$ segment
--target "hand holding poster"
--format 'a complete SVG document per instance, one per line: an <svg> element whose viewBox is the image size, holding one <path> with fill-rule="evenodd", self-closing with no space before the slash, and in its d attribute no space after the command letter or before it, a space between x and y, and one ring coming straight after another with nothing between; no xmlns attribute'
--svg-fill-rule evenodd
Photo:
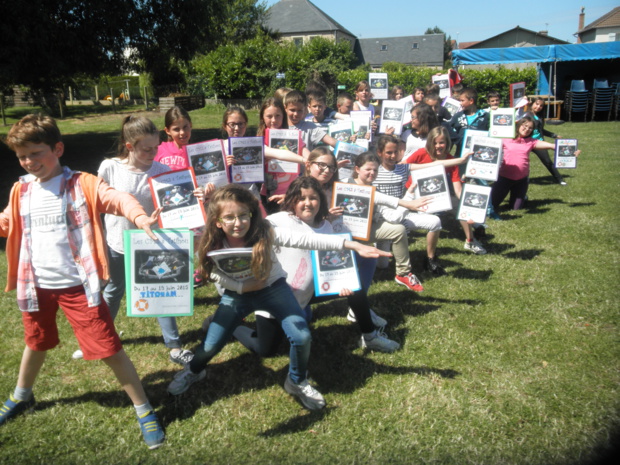
<svg viewBox="0 0 620 465"><path fill-rule="evenodd" d="M338 178L341 179L349 178L353 177L354 169L354 164L357 156L368 150L360 145L342 142L338 142L335 147L334 154L338 163L348 159L349 163L338 168Z"/></svg>
<svg viewBox="0 0 620 465"><path fill-rule="evenodd" d="M248 248L231 248L215 250L207 253L207 256L211 258L219 270L224 274L237 281L243 282L253 277L251 269L252 253L252 247Z"/></svg>
<svg viewBox="0 0 620 465"><path fill-rule="evenodd" d="M491 186L482 186L474 184L464 183L461 195L457 219L466 221L470 223L485 223L487 209L490 198Z"/></svg>
<svg viewBox="0 0 620 465"><path fill-rule="evenodd" d="M154 242L143 230L124 230L124 247L126 286L127 315L136 317L193 316L193 233L184 227L177 229L152 230L159 240Z"/></svg>
<svg viewBox="0 0 620 465"><path fill-rule="evenodd" d="M451 93L451 90L449 76L448 74L443 74L439 75L432 75L432 83L439 85L439 97L441 98L450 97Z"/></svg>
<svg viewBox="0 0 620 465"><path fill-rule="evenodd" d="M208 183L212 183L217 187L228 184L228 173L226 167L226 160L222 140L218 139L187 145L187 153L197 181L199 186L203 186Z"/></svg>
<svg viewBox="0 0 620 465"><path fill-rule="evenodd" d="M204 226L206 222L206 217L202 203L193 195L197 185L192 167L181 170L167 172L149 178L149 182L153 199L154 206L163 208L158 220L161 228L175 228L179 227L196 228Z"/></svg>
<svg viewBox="0 0 620 465"><path fill-rule="evenodd" d="M498 174L502 159L502 143L501 139L476 136L472 138L471 144L472 146L470 152L474 152L467 161L465 172L466 177L493 181L498 180Z"/></svg>
<svg viewBox="0 0 620 465"><path fill-rule="evenodd" d="M262 137L231 137L229 140L229 152L234 158L234 163L230 168L231 183L243 183L264 182L264 142Z"/></svg>
<svg viewBox="0 0 620 465"><path fill-rule="evenodd" d="M375 186L365 186L354 184L335 182L333 188L331 207L339 207L343 208L342 220L344 224L356 240L367 241L370 239L370 232L372 224L372 218L374 207L374 198Z"/></svg>
<svg viewBox="0 0 620 465"><path fill-rule="evenodd" d="M336 250L334 251L312 251L312 261L316 296L338 295L342 289L348 289L352 291L360 290L361 286L358 274L354 252L350 250ZM346 239L351 240L350 234L342 234Z"/></svg>
<svg viewBox="0 0 620 465"><path fill-rule="evenodd" d="M329 125L329 135L337 141L349 143L353 134L353 125L352 120L348 119L349 120L339 120L336 122Z"/></svg>
<svg viewBox="0 0 620 465"><path fill-rule="evenodd" d="M403 104L398 101L390 100L385 100L382 102L381 113L381 117L379 129L379 133L386 133L389 128L394 128L393 134L398 135L402 133L404 110Z"/></svg>
<svg viewBox="0 0 620 465"><path fill-rule="evenodd" d="M577 160L576 152L578 143L577 139L556 139L555 144L555 158L554 163L556 168L576 168Z"/></svg>
<svg viewBox="0 0 620 465"><path fill-rule="evenodd" d="M369 80L371 94L373 99L383 100L388 99L388 73L369 73Z"/></svg>
<svg viewBox="0 0 620 465"><path fill-rule="evenodd" d="M267 128L265 137L268 147L277 149L286 150L301 156L301 148L302 144L301 135L301 131L294 129L275 129ZM300 165L294 162L278 160L271 158L267 164L267 173L283 173L298 174Z"/></svg>
<svg viewBox="0 0 620 465"><path fill-rule="evenodd" d="M417 170L411 172L412 180L416 184L415 193L416 198L429 198L433 200L427 206L426 213L431 213L443 211L448 211L452 209L451 197L447 182L445 171L443 165L439 165Z"/></svg>
<svg viewBox="0 0 620 465"><path fill-rule="evenodd" d="M475 137L489 137L488 131L475 130L471 129L466 129L464 134L462 146L461 151L459 157L464 157L467 153L473 152L472 147L472 139Z"/></svg>

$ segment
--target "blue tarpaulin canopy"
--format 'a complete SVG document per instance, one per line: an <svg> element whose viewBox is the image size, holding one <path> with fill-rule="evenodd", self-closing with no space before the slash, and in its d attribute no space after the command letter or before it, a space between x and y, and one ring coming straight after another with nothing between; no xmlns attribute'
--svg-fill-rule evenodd
<svg viewBox="0 0 620 465"><path fill-rule="evenodd" d="M562 65L564 74L567 78L580 79L588 79L593 72L606 73L595 77L603 77L608 76L612 79L611 73L618 74L620 67L611 68L608 63L601 71L594 71L589 65L587 70L581 65L572 62L584 60L620 60L620 41L613 42L541 46L511 48L470 49L460 50L453 50L452 55L453 66L468 65L504 64L530 62L539 64L538 94L549 94L549 85L552 68L551 64L554 64L556 81L558 76L558 64ZM562 89L556 87L556 92L550 92L557 96L557 91ZM580 70L583 74L579 78Z"/></svg>

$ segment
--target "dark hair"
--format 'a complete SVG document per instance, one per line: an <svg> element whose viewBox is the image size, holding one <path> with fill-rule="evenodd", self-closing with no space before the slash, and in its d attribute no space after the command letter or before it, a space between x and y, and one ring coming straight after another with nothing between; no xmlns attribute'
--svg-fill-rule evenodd
<svg viewBox="0 0 620 465"><path fill-rule="evenodd" d="M191 124L191 118L189 114L183 107L179 106L174 106L167 111L165 115L164 122L165 127L168 129L178 120L183 119L187 120ZM168 141L172 141L172 137L168 136Z"/></svg>
<svg viewBox="0 0 620 465"><path fill-rule="evenodd" d="M282 112L283 118L282 125L282 129L288 128L287 115L282 101L275 97L270 97L264 101L261 107L259 114L259 123L257 132L257 136L264 136L266 127L263 119L264 113L268 108L272 106L278 108Z"/></svg>
<svg viewBox="0 0 620 465"><path fill-rule="evenodd" d="M393 143L397 145L398 148L398 138L392 135L387 135L385 134L380 136L377 140L376 147L377 153L384 152L385 148L388 143Z"/></svg>
<svg viewBox="0 0 620 465"><path fill-rule="evenodd" d="M486 98L487 101L491 99L492 98L501 98L500 92L492 90L487 93Z"/></svg>
<svg viewBox="0 0 620 465"><path fill-rule="evenodd" d="M439 122L435 110L429 105L425 103L420 103L411 110L412 114L416 114L420 126L417 131L418 136L422 137L426 137L431 130L439 125Z"/></svg>
<svg viewBox="0 0 620 465"><path fill-rule="evenodd" d="M323 104L326 105L326 96L324 92L315 89L306 92L306 99L309 105L313 101L315 101Z"/></svg>
<svg viewBox="0 0 620 465"><path fill-rule="evenodd" d="M432 83L432 84L427 85L425 90L425 94L436 94L438 95L440 91L439 85L437 84Z"/></svg>
<svg viewBox="0 0 620 465"><path fill-rule="evenodd" d="M373 152L369 151L365 152L361 153L363 154L358 155L354 163L355 167L361 168L363 165L369 162L373 162L379 164L377 165L381 165L381 162L377 155Z"/></svg>
<svg viewBox="0 0 620 465"><path fill-rule="evenodd" d="M157 135L159 138L159 132L153 122L148 118L141 116L135 116L130 115L123 118L119 140L118 151L118 158L126 158L129 154L126 144L128 143L134 145L145 137L152 135Z"/></svg>
<svg viewBox="0 0 620 465"><path fill-rule="evenodd" d="M531 122L534 128L535 122L534 117L527 113L526 114L522 116L519 120L516 121L515 126L516 128L515 139L519 137L520 137L518 131L521 126L526 122Z"/></svg>
<svg viewBox="0 0 620 465"><path fill-rule="evenodd" d="M17 147L22 147L28 143L39 144L43 143L54 149L59 141L61 143L61 135L55 120L51 117L40 114L30 114L25 116L12 126L7 135L6 142L10 149L14 151Z"/></svg>
<svg viewBox="0 0 620 465"><path fill-rule="evenodd" d="M390 99L394 100L395 95L398 90L402 91L404 98L404 89L402 86L398 85L394 85L390 91Z"/></svg>
<svg viewBox="0 0 620 465"><path fill-rule="evenodd" d="M294 214L296 205L302 197L301 193L302 189L313 189L319 196L320 202L319 209L315 217L315 221L323 221L329 214L329 208L325 194L323 189L319 182L314 178L309 176L303 176L295 179L289 186L286 192L285 198L282 206L282 210Z"/></svg>
<svg viewBox="0 0 620 465"><path fill-rule="evenodd" d="M234 113L240 114L245 121L246 125L248 122L248 118L246 113L244 109L238 106L232 106L227 108L223 115L221 130L223 135L227 137L226 125L229 117Z"/></svg>

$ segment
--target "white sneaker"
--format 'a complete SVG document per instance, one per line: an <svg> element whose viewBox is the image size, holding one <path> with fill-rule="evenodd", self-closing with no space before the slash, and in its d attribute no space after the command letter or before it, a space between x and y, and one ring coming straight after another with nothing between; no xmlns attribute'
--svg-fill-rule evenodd
<svg viewBox="0 0 620 465"><path fill-rule="evenodd" d="M192 384L198 381L203 380L206 376L206 371L203 369L200 373L196 374L191 371L187 365L183 370L177 373L174 377L173 381L169 384L168 388L168 392L173 395L179 395L187 391Z"/></svg>
<svg viewBox="0 0 620 465"><path fill-rule="evenodd" d="M288 374L284 386L285 391L295 397L301 402L303 406L309 410L320 410L326 406L325 400L319 391L309 384L307 379L298 384L293 383L293 382Z"/></svg>
<svg viewBox="0 0 620 465"><path fill-rule="evenodd" d="M382 328L386 326L388 322L384 319L378 315L370 308L370 313L373 325L378 328ZM351 308L348 308L347 320L351 322L357 322L356 317Z"/></svg>
<svg viewBox="0 0 620 465"><path fill-rule="evenodd" d="M191 351L182 349L175 351L171 351L169 357L172 362L180 365L185 366L192 360L194 355Z"/></svg>
<svg viewBox="0 0 620 465"><path fill-rule="evenodd" d="M77 350L72 354L72 358L76 360L83 359L83 353L81 350Z"/></svg>
<svg viewBox="0 0 620 465"><path fill-rule="evenodd" d="M365 339L363 335L361 337L360 347L375 351L389 353L396 351L400 348L400 344L395 341L388 339L384 333L377 331L376 336L369 340Z"/></svg>
<svg viewBox="0 0 620 465"><path fill-rule="evenodd" d="M475 239L474 238L471 242L465 241L464 248L466 250L478 255L483 255L487 253L486 249Z"/></svg>

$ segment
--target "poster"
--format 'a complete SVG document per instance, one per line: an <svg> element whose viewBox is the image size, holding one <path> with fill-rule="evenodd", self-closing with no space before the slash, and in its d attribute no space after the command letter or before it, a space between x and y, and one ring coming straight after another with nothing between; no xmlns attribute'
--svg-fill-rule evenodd
<svg viewBox="0 0 620 465"><path fill-rule="evenodd" d="M344 183L338 182L334 182L332 190L332 194L331 207L343 207L342 222L351 233L354 239L367 242L370 238L374 205L374 199L375 187Z"/></svg>
<svg viewBox="0 0 620 465"><path fill-rule="evenodd" d="M491 187L474 184L464 183L462 191L459 206L459 210L457 215L457 219L466 221L470 223L484 223L486 218L487 209L490 199Z"/></svg>
<svg viewBox="0 0 620 465"><path fill-rule="evenodd" d="M370 85L371 94L373 99L384 100L388 99L388 73L369 73L368 81Z"/></svg>
<svg viewBox="0 0 620 465"><path fill-rule="evenodd" d="M442 106L449 112L451 116L453 116L460 111L461 111L461 105L459 101L451 97L447 97L442 101Z"/></svg>
<svg viewBox="0 0 620 465"><path fill-rule="evenodd" d="M367 148L357 144L353 144L342 142L338 142L335 147L334 152L337 162L340 162L348 159L349 163L338 168L338 179L352 178L354 173L354 164L358 155L367 151Z"/></svg>
<svg viewBox="0 0 620 465"><path fill-rule="evenodd" d="M356 137L356 143L364 139L372 142L372 128L373 112L369 110L354 110L350 112L350 113L353 124L353 130Z"/></svg>
<svg viewBox="0 0 620 465"><path fill-rule="evenodd" d="M555 144L555 157L554 164L556 168L577 168L577 156L574 154L577 150L578 143L577 139L556 139Z"/></svg>
<svg viewBox="0 0 620 465"><path fill-rule="evenodd" d="M471 144L473 137L489 137L488 131L484 131L471 129L466 129L462 141L462 146L460 154L458 154L458 157L462 158L468 153L472 152L472 146Z"/></svg>
<svg viewBox="0 0 620 465"><path fill-rule="evenodd" d="M491 110L490 115L490 123L489 134L491 137L504 138L515 138L515 119L516 113L514 108L500 108L496 110Z"/></svg>
<svg viewBox="0 0 620 465"><path fill-rule="evenodd" d="M451 96L451 92L449 76L448 74L443 74L439 75L432 75L432 83L439 86L439 97L443 99Z"/></svg>
<svg viewBox="0 0 620 465"><path fill-rule="evenodd" d="M312 251L312 260L315 290L315 296L338 295L342 289L348 289L352 291L356 291L361 289L354 252L350 250L320 251L315 251ZM342 234L346 239L351 240L351 234Z"/></svg>
<svg viewBox="0 0 620 465"><path fill-rule="evenodd" d="M301 156L302 148L301 130L293 129L275 129L267 128L265 137L268 147L277 149L286 150ZM298 174L300 165L298 163L273 159L268 159L267 166L267 172L272 174L281 173Z"/></svg>
<svg viewBox="0 0 620 465"><path fill-rule="evenodd" d="M337 141L349 143L353 134L353 125L352 120L348 119L349 120L339 120L336 122L329 125L329 135Z"/></svg>
<svg viewBox="0 0 620 465"><path fill-rule="evenodd" d="M262 137L233 137L229 139L229 152L234 158L234 163L230 168L230 179L232 183L245 183L264 182L264 142Z"/></svg>
<svg viewBox="0 0 620 465"><path fill-rule="evenodd" d="M404 112L404 105L398 101L390 100L384 100L382 103L381 112L381 116L379 128L379 133L386 133L389 128L393 128L394 130L393 135L400 135L402 131Z"/></svg>
<svg viewBox="0 0 620 465"><path fill-rule="evenodd" d="M426 213L431 213L444 211L448 211L452 209L451 196L445 172L443 165L438 165L427 168L411 171L412 182L416 183L415 194L416 198L429 198L433 200L428 203Z"/></svg>
<svg viewBox="0 0 620 465"><path fill-rule="evenodd" d="M514 108L522 108L528 104L528 100L525 94L526 86L525 82L520 82L516 83L510 84L510 106Z"/></svg>
<svg viewBox="0 0 620 465"><path fill-rule="evenodd" d="M152 230L159 240L154 241L142 230L124 230L124 247L126 286L127 315L135 317L193 316L193 232L186 228L168 229Z"/></svg>
<svg viewBox="0 0 620 465"><path fill-rule="evenodd" d="M237 281L243 282L253 277L251 269L252 253L252 247L248 248L229 248L216 250L208 252L207 256L211 258L220 272Z"/></svg>
<svg viewBox="0 0 620 465"><path fill-rule="evenodd" d="M153 176L149 180L154 206L163 208L158 220L160 228L196 228L203 227L207 221L203 205L195 196L193 192L197 185L192 167L180 170L172 171Z"/></svg>
<svg viewBox="0 0 620 465"><path fill-rule="evenodd" d="M199 143L187 145L187 153L189 158L190 166L193 168L197 184L202 187L208 183L212 183L217 187L228 184L228 174L226 166L226 158L222 140L217 139Z"/></svg>
<svg viewBox="0 0 620 465"><path fill-rule="evenodd" d="M467 161L465 172L466 177L471 178L481 179L489 181L496 181L498 178L499 169L501 165L502 157L502 143L501 139L486 137L474 136L471 142L471 150L472 154Z"/></svg>

